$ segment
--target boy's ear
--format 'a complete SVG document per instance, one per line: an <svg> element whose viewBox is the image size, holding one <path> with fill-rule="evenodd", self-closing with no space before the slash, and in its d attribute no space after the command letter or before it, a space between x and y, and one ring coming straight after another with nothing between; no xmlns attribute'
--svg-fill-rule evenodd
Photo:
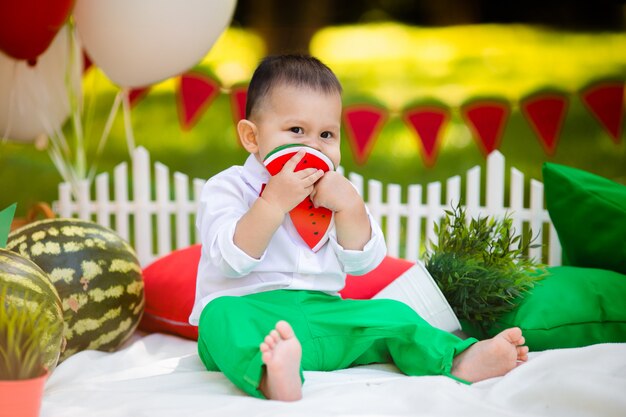
<svg viewBox="0 0 626 417"><path fill-rule="evenodd" d="M259 148L257 141L258 130L255 124L249 120L245 119L241 119L237 125L237 130L240 141L242 145L249 153L253 154L257 153Z"/></svg>

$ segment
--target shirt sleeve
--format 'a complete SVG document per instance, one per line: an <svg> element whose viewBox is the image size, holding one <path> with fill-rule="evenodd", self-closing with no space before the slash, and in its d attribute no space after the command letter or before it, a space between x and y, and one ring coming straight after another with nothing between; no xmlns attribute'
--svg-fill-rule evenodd
<svg viewBox="0 0 626 417"><path fill-rule="evenodd" d="M235 183L223 178L216 178L209 181L203 188L198 216L196 224L199 232L202 245L202 256L208 257L211 263L216 266L225 277L236 278L245 276L261 262L265 254L259 259L253 258L236 246L233 239L237 223L248 209L242 190Z"/></svg>
<svg viewBox="0 0 626 417"><path fill-rule="evenodd" d="M387 252L386 245L382 231L378 224L374 220L368 210L368 216L372 232L371 237L362 250L352 250L344 249L337 241L335 235L331 235L329 239L329 243L333 248L341 264L343 265L345 273L353 275L363 275L369 272L378 266L383 260Z"/></svg>

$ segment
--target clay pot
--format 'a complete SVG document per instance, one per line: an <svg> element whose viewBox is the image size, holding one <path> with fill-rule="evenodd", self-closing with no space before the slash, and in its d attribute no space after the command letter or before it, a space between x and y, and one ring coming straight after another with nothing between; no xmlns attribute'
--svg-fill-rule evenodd
<svg viewBox="0 0 626 417"><path fill-rule="evenodd" d="M49 374L47 371L39 377L30 379L20 380L0 380L0 417L38 417L40 412L45 382Z"/></svg>

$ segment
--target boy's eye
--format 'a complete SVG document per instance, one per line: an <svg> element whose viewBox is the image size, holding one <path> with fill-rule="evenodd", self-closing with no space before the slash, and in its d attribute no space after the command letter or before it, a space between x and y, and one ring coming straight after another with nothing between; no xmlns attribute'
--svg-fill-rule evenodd
<svg viewBox="0 0 626 417"><path fill-rule="evenodd" d="M290 131L297 134L301 134L303 133L303 129L300 127L294 127L290 128Z"/></svg>
<svg viewBox="0 0 626 417"><path fill-rule="evenodd" d="M320 136L325 139L333 138L331 137L333 136L331 132L327 131L323 132L322 132Z"/></svg>

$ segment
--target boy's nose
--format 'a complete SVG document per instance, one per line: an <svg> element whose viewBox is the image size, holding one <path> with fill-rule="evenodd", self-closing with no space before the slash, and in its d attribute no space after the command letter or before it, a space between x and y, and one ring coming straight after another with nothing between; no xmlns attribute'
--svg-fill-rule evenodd
<svg viewBox="0 0 626 417"><path fill-rule="evenodd" d="M302 144L310 147L315 149L316 150L321 152L321 150L320 150L316 140L313 138L309 136L305 136L302 141Z"/></svg>

